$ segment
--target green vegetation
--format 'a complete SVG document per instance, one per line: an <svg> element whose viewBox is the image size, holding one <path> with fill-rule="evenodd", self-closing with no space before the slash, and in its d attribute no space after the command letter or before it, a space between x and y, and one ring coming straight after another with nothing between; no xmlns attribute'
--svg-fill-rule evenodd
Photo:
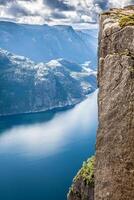
<svg viewBox="0 0 134 200"><path fill-rule="evenodd" d="M117 19L119 22L120 27L122 27L122 28L126 26L133 26L134 24L134 16L133 12L129 13L123 11L125 10L122 9L112 9L114 10L107 11L102 13L102 15L109 15L112 17L110 18ZM134 6L130 6L128 7L130 10L134 10Z"/></svg>
<svg viewBox="0 0 134 200"><path fill-rule="evenodd" d="M82 178L85 183L89 185L94 185L94 166L95 156L92 156L92 157L85 162L84 162L82 167L79 171L74 179L74 183L75 182L80 178Z"/></svg>
<svg viewBox="0 0 134 200"><path fill-rule="evenodd" d="M123 56L123 55L131 57L133 59L134 59L134 55L127 49L123 50L125 51L119 52L114 52L114 53L110 55L114 55L113 54L115 55L118 55Z"/></svg>
<svg viewBox="0 0 134 200"><path fill-rule="evenodd" d="M129 66L128 69L130 73L134 74L134 66Z"/></svg>
<svg viewBox="0 0 134 200"><path fill-rule="evenodd" d="M131 15L124 15L120 16L119 20L119 24L122 28L126 26L133 26L134 24L134 14L129 14Z"/></svg>
<svg viewBox="0 0 134 200"><path fill-rule="evenodd" d="M76 182L80 180L80 181L84 181L85 183L85 185L90 185L88 186L94 187L94 170L95 156L92 156L92 157L87 160L87 161L83 163L82 167L77 174L73 180L73 183L69 190L68 197L72 192L72 194L75 193L74 188Z"/></svg>

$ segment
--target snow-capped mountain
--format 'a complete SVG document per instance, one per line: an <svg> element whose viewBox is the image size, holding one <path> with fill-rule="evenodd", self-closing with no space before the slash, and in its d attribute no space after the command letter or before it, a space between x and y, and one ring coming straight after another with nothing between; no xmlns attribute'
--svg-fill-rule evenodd
<svg viewBox="0 0 134 200"><path fill-rule="evenodd" d="M14 114L21 113L36 112L43 111L55 108L64 107L74 105L84 99L86 95L90 93L96 89L96 72L84 66L79 65L62 59L52 60L47 63L36 63L27 58L20 56L15 55L4 50L0 48L0 115Z"/></svg>
<svg viewBox="0 0 134 200"><path fill-rule="evenodd" d="M8 22L0 21L0 47L18 55L21 55L27 57L36 62L48 62L53 59L62 58L69 61L81 64L87 61L91 61L91 67L94 68L96 67L96 63L97 57L96 53L97 43L97 30L90 30L82 31L74 30L71 26L59 25L54 26L42 25L33 25L17 24L12 22Z"/></svg>

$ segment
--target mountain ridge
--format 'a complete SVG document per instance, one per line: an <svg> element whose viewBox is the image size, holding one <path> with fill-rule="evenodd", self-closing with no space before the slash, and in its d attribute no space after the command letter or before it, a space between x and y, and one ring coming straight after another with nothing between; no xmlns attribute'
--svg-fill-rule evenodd
<svg viewBox="0 0 134 200"><path fill-rule="evenodd" d="M47 63L36 63L27 58L20 56L15 55L6 51L7 50L0 49L0 115L4 115L24 113L45 111L60 107L62 108L74 105L85 99L88 94L92 92L96 89L96 75L95 71L84 68L84 67L74 63L72 63L63 59L52 60Z"/></svg>
<svg viewBox="0 0 134 200"><path fill-rule="evenodd" d="M90 40L88 34L86 38L84 31L81 35L77 30L73 29L71 26L61 25L50 26L45 24L46 25L33 25L19 24L12 22L0 21L0 47L6 50L15 54L20 55L27 57L36 62L48 62L53 59L61 58L77 63L81 64L85 62L90 60L92 64L91 67L96 69L96 50L92 54L92 49L98 48L97 47L97 40L91 30ZM96 45L93 45L93 40Z"/></svg>

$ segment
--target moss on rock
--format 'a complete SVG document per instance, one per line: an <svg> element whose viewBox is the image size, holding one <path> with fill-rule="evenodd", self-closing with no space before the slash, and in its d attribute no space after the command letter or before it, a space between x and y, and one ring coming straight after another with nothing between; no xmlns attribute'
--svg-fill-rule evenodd
<svg viewBox="0 0 134 200"><path fill-rule="evenodd" d="M119 24L122 28L126 26L133 26L134 24L134 14L129 14L131 15L125 15L120 17L119 22Z"/></svg>
<svg viewBox="0 0 134 200"><path fill-rule="evenodd" d="M90 185L94 185L94 166L95 156L92 156L92 157L88 159L88 160L83 163L82 167L79 171L74 179L74 182L78 180L76 179L79 179L79 177L83 177L82 178L86 184Z"/></svg>

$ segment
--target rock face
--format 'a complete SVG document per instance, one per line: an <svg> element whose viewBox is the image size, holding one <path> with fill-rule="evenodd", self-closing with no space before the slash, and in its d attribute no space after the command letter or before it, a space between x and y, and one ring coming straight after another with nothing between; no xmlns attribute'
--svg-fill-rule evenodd
<svg viewBox="0 0 134 200"><path fill-rule="evenodd" d="M102 14L100 20L99 52L99 71L98 75L99 87L99 126L97 138L96 151L95 178L95 200L134 200L134 6L130 6L123 9L113 9L108 12Z"/></svg>
<svg viewBox="0 0 134 200"><path fill-rule="evenodd" d="M82 167L76 176L73 181L73 183L68 194L68 200L94 200L94 164L95 158L93 155L93 157L89 159L85 162L84 162Z"/></svg>
<svg viewBox="0 0 134 200"><path fill-rule="evenodd" d="M0 115L7 115L23 113L35 112L44 111L56 108L61 108L71 106L76 104L83 100L87 95L95 90L97 85L96 82L96 76L95 71L80 65L66 61L67 60L61 59L53 60L47 63L36 63L32 61L27 58L21 56L17 56L8 52L4 50L0 49Z"/></svg>

